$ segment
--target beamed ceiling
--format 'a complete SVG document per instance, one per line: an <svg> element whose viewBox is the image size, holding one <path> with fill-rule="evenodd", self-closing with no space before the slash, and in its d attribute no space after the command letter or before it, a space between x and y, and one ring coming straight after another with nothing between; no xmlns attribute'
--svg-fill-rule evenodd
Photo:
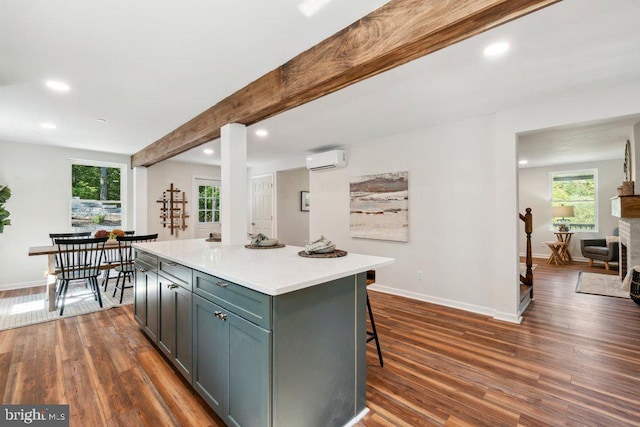
<svg viewBox="0 0 640 427"><path fill-rule="evenodd" d="M455 43L559 1L555 0L476 0L468 2L439 0L428 2L421 0L392 0L381 7L241 89L156 142L132 156L132 166L148 166L176 155L220 136L220 128L227 123L252 124L301 105Z"/></svg>
<svg viewBox="0 0 640 427"><path fill-rule="evenodd" d="M214 132L227 121L249 122L248 166L257 166L333 147L360 143L403 132L548 101L549 97L572 97L587 91L605 91L639 83L640 3L636 0L564 0L374 76L387 66L385 52L398 63L413 56L399 53L397 43L407 43L405 38L378 37L383 29L365 16L372 14L387 22L381 12L411 3L374 0L330 1L312 15L303 15L298 7L304 0L253 1L165 0L82 2L75 0L9 0L0 3L0 155L4 155L2 142L30 143L135 155L222 102L245 92L262 77L281 72L274 83L282 92L252 97L249 105L231 105L229 111L240 116L221 117L219 123L203 123L202 136L213 140L176 156L177 160L219 165L219 140ZM602 117L607 130L590 133L604 138L583 143L586 124L577 124L581 131L562 131L562 155L590 150L589 158L598 158L601 148L606 158L612 155L611 142L622 133L611 126L628 126L624 118ZM308 49L336 37L352 23L362 31L364 52L357 53L358 45L330 47L323 55L336 55L323 72L325 63L316 55L322 48ZM503 57L485 58L481 50L495 41L509 41L512 49ZM67 81L72 89L64 94L53 93L43 85L48 78ZM427 34L426 18L411 28L402 20L389 30L393 36L414 27ZM533 144L553 157L555 144L536 134ZM462 9L495 2L469 2L470 6L452 0L444 3L416 2L418 6L446 3ZM288 74L286 63L302 57L317 68L291 67ZM354 49L363 62L349 63L347 49ZM202 141L193 135L175 140L180 144ZM260 139L254 132L259 126L269 130L269 136ZM41 122L53 122L58 127L53 130L40 128ZM416 50L416 56L433 48L427 43ZM213 156L202 155L203 147L214 148ZM461 25L452 14L449 24ZM316 77L303 77L311 69ZM306 103L280 113L301 101ZM509 7L523 3L509 0ZM269 118L259 120L257 112Z"/></svg>

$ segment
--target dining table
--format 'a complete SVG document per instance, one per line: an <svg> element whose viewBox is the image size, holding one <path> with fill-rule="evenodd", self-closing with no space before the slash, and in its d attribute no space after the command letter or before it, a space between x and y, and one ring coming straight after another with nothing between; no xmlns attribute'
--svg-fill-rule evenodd
<svg viewBox="0 0 640 427"><path fill-rule="evenodd" d="M44 245L42 246L33 246L29 247L28 256L41 256L46 255L48 258L48 265L46 273L47 277L45 288L45 301L48 301L48 307L49 311L55 311L55 294L56 274L60 273L56 269L56 256L59 252L58 245ZM116 249L119 248L118 241L114 239L109 239L105 244L104 251ZM111 261L113 262L102 263L100 267L101 270L109 270L119 265L119 262ZM116 259L112 257L109 259Z"/></svg>

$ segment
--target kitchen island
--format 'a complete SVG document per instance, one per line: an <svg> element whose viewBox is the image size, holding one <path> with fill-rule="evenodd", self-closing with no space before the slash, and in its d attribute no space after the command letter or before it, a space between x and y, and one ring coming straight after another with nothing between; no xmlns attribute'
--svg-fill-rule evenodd
<svg viewBox="0 0 640 427"><path fill-rule="evenodd" d="M298 252L304 248L289 246L273 249L248 249L241 245L225 245L199 239L136 244L135 317L145 332L197 391L228 425L248 426L340 426L348 424L366 412L366 271L391 264L394 259L349 253L345 257L316 259L299 257Z"/></svg>

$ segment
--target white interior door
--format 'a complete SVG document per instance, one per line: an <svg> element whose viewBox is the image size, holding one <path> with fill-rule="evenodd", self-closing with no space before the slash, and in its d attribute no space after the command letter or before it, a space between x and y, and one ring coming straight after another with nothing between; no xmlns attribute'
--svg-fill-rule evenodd
<svg viewBox="0 0 640 427"><path fill-rule="evenodd" d="M269 237L273 237L273 175L270 174L251 178L252 192L252 209L251 234L262 233Z"/></svg>

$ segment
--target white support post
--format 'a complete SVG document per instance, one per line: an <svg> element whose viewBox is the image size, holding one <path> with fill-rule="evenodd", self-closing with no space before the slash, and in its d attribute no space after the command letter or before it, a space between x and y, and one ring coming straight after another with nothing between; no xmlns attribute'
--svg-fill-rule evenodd
<svg viewBox="0 0 640 427"><path fill-rule="evenodd" d="M222 244L230 245L243 244L247 242L248 238L247 232L248 208L247 165L247 131L245 125L234 123L225 125L221 129L221 188L220 192L221 206L220 216L221 220L221 234Z"/></svg>
<svg viewBox="0 0 640 427"><path fill-rule="evenodd" d="M134 191L133 198L133 229L137 235L142 235L147 234L148 226L148 220L147 216L148 202L147 167L134 167L133 172Z"/></svg>

